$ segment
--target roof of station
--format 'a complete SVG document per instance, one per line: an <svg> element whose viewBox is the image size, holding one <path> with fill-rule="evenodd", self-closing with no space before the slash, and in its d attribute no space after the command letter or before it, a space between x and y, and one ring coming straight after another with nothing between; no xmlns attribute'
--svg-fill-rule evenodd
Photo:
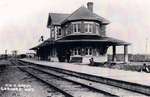
<svg viewBox="0 0 150 97"><path fill-rule="evenodd" d="M42 47L48 46L55 43L55 41L49 38L50 39L48 39L36 46L32 48L29 49L31 50L35 50Z"/></svg>
<svg viewBox="0 0 150 97"><path fill-rule="evenodd" d="M95 34L91 35L72 35L66 36L57 40L53 41L55 40L49 39L45 40L44 42L30 49L31 50L35 50L42 47L53 45L59 43L77 43L77 42L79 43L84 42L84 43L86 42L91 43L89 42L96 43L102 43L108 45L109 43L109 46L114 45L118 46L125 45L130 45L130 43L117 39L110 37L102 37Z"/></svg>
<svg viewBox="0 0 150 97"><path fill-rule="evenodd" d="M67 22L82 20L95 21L99 22L103 24L109 24L110 22L104 18L92 12L87 8L83 6L82 6L76 10L72 13L71 14L57 13L49 13L48 24L47 23L48 28L51 24L54 25L61 25Z"/></svg>
<svg viewBox="0 0 150 97"><path fill-rule="evenodd" d="M103 24L109 24L109 21L102 17L92 12L87 8L83 6L80 7L80 8L75 11L61 23L64 23L70 21L83 20L96 21L101 22Z"/></svg>
<svg viewBox="0 0 150 97"><path fill-rule="evenodd" d="M61 42L63 43L68 42L68 43L71 42L88 42L103 43L110 43L110 45L114 45L118 46L123 45L130 45L130 43L117 39L110 37L105 37L99 36L95 34L91 35L93 34L89 35L83 34L84 35L79 34L81 35L69 35L55 41L58 42L62 43Z"/></svg>

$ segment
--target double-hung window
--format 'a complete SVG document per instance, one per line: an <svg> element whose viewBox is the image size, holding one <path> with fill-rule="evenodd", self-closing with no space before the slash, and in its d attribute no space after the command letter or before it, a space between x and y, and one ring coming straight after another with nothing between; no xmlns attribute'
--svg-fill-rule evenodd
<svg viewBox="0 0 150 97"><path fill-rule="evenodd" d="M81 48L74 48L73 52L74 50L74 55L81 55L82 51L81 52Z"/></svg>
<svg viewBox="0 0 150 97"><path fill-rule="evenodd" d="M89 48L89 55L92 55L92 48Z"/></svg>
<svg viewBox="0 0 150 97"><path fill-rule="evenodd" d="M92 50L93 52L92 48L86 48L84 49L85 51L85 55L92 55Z"/></svg>
<svg viewBox="0 0 150 97"><path fill-rule="evenodd" d="M92 33L93 31L93 23L91 22L85 22L84 25L84 31L87 32Z"/></svg>
<svg viewBox="0 0 150 97"><path fill-rule="evenodd" d="M61 37L62 33L61 32L61 28L59 27L58 26L56 31L57 33L57 37Z"/></svg>
<svg viewBox="0 0 150 97"><path fill-rule="evenodd" d="M81 22L74 22L73 25L73 32L81 32Z"/></svg>

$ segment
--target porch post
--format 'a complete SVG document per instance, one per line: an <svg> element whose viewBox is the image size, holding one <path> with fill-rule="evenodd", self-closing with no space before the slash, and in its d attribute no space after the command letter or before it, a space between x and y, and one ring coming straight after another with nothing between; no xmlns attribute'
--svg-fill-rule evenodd
<svg viewBox="0 0 150 97"><path fill-rule="evenodd" d="M116 46L115 45L111 46L113 47L113 50L112 61L116 62Z"/></svg>
<svg viewBox="0 0 150 97"><path fill-rule="evenodd" d="M126 45L124 45L124 63L127 63L128 61L128 46Z"/></svg>

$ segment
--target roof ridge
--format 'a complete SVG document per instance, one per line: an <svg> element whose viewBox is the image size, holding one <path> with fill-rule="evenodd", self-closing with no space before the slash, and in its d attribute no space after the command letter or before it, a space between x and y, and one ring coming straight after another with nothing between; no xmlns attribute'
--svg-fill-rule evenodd
<svg viewBox="0 0 150 97"><path fill-rule="evenodd" d="M83 15L84 10L91 17L92 20L95 20L95 19L107 24L111 23L103 17L99 16L99 15L93 12L92 12L89 9L82 5L81 7L78 8L77 10L76 10L67 17L64 19L64 21L63 20L61 24L64 24L65 22L67 22L67 21L71 21L73 17L74 18L74 16L76 16L77 14L81 14L81 16L77 16L78 18L80 18L80 19L84 19L84 18L86 19L86 18L89 19L85 15ZM94 18L96 18L94 19ZM83 12L82 12L83 11ZM74 19L73 19L74 20Z"/></svg>
<svg viewBox="0 0 150 97"><path fill-rule="evenodd" d="M62 23L64 23L66 20L67 19L72 16L73 16L74 12L75 13L82 8L87 8L83 5L81 6L72 13L67 17L66 18Z"/></svg>
<svg viewBox="0 0 150 97"><path fill-rule="evenodd" d="M70 14L68 13L61 13L51 12L48 14Z"/></svg>
<svg viewBox="0 0 150 97"><path fill-rule="evenodd" d="M66 17L68 17L70 14L67 14L67 13L49 13L49 17L48 17L48 23L47 23L47 26L51 25L51 23L55 25L60 25L62 21L67 18ZM50 22L52 22L50 23Z"/></svg>

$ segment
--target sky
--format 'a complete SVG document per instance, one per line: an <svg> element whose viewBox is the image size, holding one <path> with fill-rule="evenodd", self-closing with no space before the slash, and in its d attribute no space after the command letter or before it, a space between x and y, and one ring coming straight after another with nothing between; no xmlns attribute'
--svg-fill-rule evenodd
<svg viewBox="0 0 150 97"><path fill-rule="evenodd" d="M13 50L18 50L20 54L21 53L32 52L28 49L39 44L40 42L38 41L41 35L43 35L46 40L49 36L49 32L50 33L49 29L46 27L48 18L48 13L52 12L59 13L71 13L77 9L81 6L86 6L87 2L92 1L94 4L94 13L95 13L105 18L111 22L107 27L107 36L112 37L126 41L133 44L129 46L129 53L140 54L150 54L150 37L149 39L150 33L150 0L0 0L0 54L4 53L6 49L10 54ZM117 48L118 52L122 52L122 48ZM146 48L147 45L147 50Z"/></svg>

